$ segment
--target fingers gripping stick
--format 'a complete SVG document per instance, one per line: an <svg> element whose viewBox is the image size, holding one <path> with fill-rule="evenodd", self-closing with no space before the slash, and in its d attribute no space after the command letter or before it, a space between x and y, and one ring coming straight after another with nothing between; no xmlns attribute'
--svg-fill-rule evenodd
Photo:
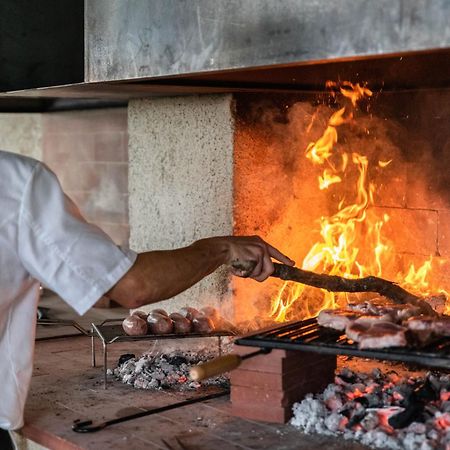
<svg viewBox="0 0 450 450"><path fill-rule="evenodd" d="M250 276L257 264L257 261L252 260L242 261L238 260L234 260L233 262L232 260L231 266L236 270L240 271L242 275L241 276L245 278Z"/></svg>

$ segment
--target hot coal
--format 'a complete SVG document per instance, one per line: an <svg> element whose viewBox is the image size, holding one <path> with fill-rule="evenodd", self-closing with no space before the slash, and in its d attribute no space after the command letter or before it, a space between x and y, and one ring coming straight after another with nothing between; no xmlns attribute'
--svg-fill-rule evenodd
<svg viewBox="0 0 450 450"><path fill-rule="evenodd" d="M145 354L139 358L132 354L125 354L120 357L116 368L112 370L108 370L108 374L112 375L123 383L131 385L139 389L171 389L184 391L198 389L204 386L210 386L212 385L229 388L229 380L227 376L223 375L200 382L193 381L189 379L189 371L192 365L207 361L218 356L217 352L213 352L209 350L201 350L199 351L174 351L167 354Z"/></svg>
<svg viewBox="0 0 450 450"><path fill-rule="evenodd" d="M293 408L294 416L290 423L305 432L341 436L347 439L353 439L376 448L415 450L450 449L450 375L428 374L424 377L401 377L394 371L383 373L377 369L368 374L344 369L336 375L335 383L328 385L324 392L314 396L310 394L302 402L295 404Z"/></svg>

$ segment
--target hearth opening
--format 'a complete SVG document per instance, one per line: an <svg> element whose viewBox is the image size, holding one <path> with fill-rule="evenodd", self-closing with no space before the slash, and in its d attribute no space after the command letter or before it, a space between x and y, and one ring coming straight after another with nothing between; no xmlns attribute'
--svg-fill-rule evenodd
<svg viewBox="0 0 450 450"><path fill-rule="evenodd" d="M247 94L236 96L236 124L234 156L234 227L237 234L260 234L291 256L302 269L351 279L374 276L393 281L415 295L427 298L439 312L448 312L450 236L448 223L450 203L449 166L450 135L448 125L450 92L444 89L391 92L373 91L365 83L328 82L324 92L305 95L277 97ZM372 299L373 293L335 293L293 282L272 279L260 285L247 280L234 280L234 303L236 320L254 318L255 324L247 323L249 329L272 322L278 323L314 317L325 308L342 308L349 303Z"/></svg>

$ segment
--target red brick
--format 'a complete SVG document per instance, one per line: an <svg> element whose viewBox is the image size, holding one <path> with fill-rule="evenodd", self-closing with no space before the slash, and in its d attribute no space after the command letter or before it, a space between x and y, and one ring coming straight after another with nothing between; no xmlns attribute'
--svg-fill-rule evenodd
<svg viewBox="0 0 450 450"><path fill-rule="evenodd" d="M292 411L291 407L273 407L262 409L259 405L245 404L232 404L232 414L236 416L248 419L274 423L287 423L292 416Z"/></svg>
<svg viewBox="0 0 450 450"><path fill-rule="evenodd" d="M245 370L260 371L270 373L283 373L294 370L299 367L304 367L322 360L335 360L335 356L325 355L321 355L317 353L277 349L273 349L269 354L255 356L243 361L240 366L240 369ZM243 346L234 346L234 352L240 355L245 355L260 349L258 348Z"/></svg>
<svg viewBox="0 0 450 450"><path fill-rule="evenodd" d="M307 379L313 376L321 377L325 375L327 379L332 380L336 366L336 358L332 356L325 359L321 358L315 363L311 362L310 364L305 366L301 365L292 370L287 371L283 373L277 373L265 372L254 370L236 369L230 373L231 382L233 386L245 386L252 387L257 386L266 389L282 390L288 388L301 380Z"/></svg>

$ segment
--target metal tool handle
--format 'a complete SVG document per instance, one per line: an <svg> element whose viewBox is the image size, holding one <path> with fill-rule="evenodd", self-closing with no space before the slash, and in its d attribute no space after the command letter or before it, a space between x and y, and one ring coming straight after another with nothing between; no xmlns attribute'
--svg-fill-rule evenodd
<svg viewBox="0 0 450 450"><path fill-rule="evenodd" d="M241 363L242 359L239 355L233 354L229 354L214 359L205 363L194 366L190 369L190 378L195 381L199 381L216 376L220 375L224 373L237 368Z"/></svg>

